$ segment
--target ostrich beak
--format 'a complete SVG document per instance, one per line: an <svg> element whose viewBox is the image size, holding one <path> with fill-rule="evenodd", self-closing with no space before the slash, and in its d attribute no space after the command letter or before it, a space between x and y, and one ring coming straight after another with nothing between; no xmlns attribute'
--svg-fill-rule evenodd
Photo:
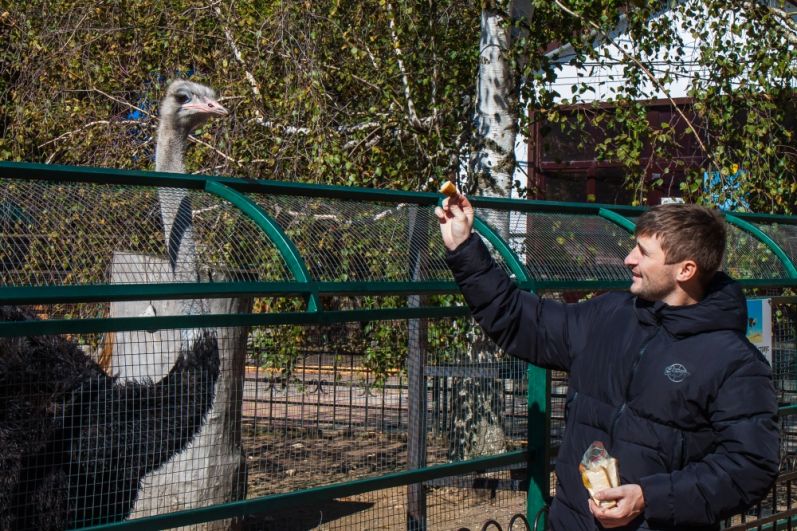
<svg viewBox="0 0 797 531"><path fill-rule="evenodd" d="M215 99L202 97L204 98L197 98L197 100L184 105L183 107L192 111L208 115L213 115L224 116L228 115L228 111L217 101Z"/></svg>

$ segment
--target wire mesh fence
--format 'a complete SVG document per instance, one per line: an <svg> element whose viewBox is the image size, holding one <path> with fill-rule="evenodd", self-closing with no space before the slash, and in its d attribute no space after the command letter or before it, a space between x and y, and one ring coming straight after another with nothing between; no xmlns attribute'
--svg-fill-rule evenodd
<svg viewBox="0 0 797 531"><path fill-rule="evenodd" d="M423 397L413 397L423 404L420 410L412 408L406 358L386 371L368 367L369 346L364 356L350 351L366 334L381 334L360 323L309 330L300 338L300 354L288 372L267 360L271 352L254 349L245 384L243 412L244 441L254 449L248 453L250 495L265 495L459 460L465 450L472 455L488 455L525 447L527 433L526 414L525 365L504 358L476 365L462 354L466 335L474 332L466 319L423 322L426 333ZM423 504L423 517L430 529L453 529L464 519L503 507L512 511L525 504L523 469L474 475L454 476L418 485L413 494L408 486L337 502L339 508L317 509L314 523L330 529L364 528L373 529L407 528L408 504ZM457 440L463 421L487 416L475 410L489 406L503 436L502 448L470 448L468 440ZM406 353L421 350L407 320L376 324L382 331L389 330L394 342L381 342L378 347ZM285 516L271 514L255 525L274 525L273 529L289 528L290 510ZM355 501L368 506L337 516L344 507L356 507ZM452 340L451 330L459 330L460 345ZM479 395L486 387L493 394L486 396ZM487 403L478 405L477 397Z"/></svg>
<svg viewBox="0 0 797 531"><path fill-rule="evenodd" d="M0 381L6 422L17 401L36 401L47 415L28 415L39 427L24 426L26 440L32 432L42 434L35 455L5 455L7 469L19 469L21 495L7 502L5 517L14 529L35 528L42 514L55 519L59 503L68 508L62 527L71 528L174 511L183 508L187 497L208 505L232 500L212 495L213 486L226 482L238 483L235 499L254 498L383 475L412 468L409 445L415 428L423 435L423 458L413 466L426 466L463 459L460 423L474 416L477 397L487 401L504 437L503 452L525 447L528 429L526 365L492 352L493 360L474 363L466 346L478 332L468 319L425 320L424 408L412 417L406 355L421 346L412 340L409 319L377 323L392 334L378 346L403 353L393 368L368 367L369 323L343 323L332 326L254 327L247 335L245 372L225 387L215 387L214 407L227 415L221 432L208 431L201 419L209 407L206 388L233 375L229 352L220 347L231 340L230 330L215 329L210 352L185 351L185 330L176 330L170 347L161 349L158 372L145 381L122 378L98 367L109 333L24 339L73 349L88 375L54 372L43 392L40 372L22 379L19 367L4 366L16 378ZM491 517L508 517L525 507L527 475L523 463L483 473L452 476L419 484L426 522L430 529L457 529ZM238 523L249 529L387 529L406 528L411 484L324 502L298 514L292 508L249 517ZM782 402L794 402L797 302L788 297L773 299L773 377ZM728 526L766 520L796 503L786 475L767 499L749 512L728 521ZM551 448L554 452L562 435L566 388L565 374L551 374ZM782 417L782 471L791 474L797 461L797 425L791 415ZM280 340L297 346L292 352L274 352L262 338L281 333ZM232 478L227 471L206 477L211 462L240 461ZM21 447L23 438L5 435L4 448ZM122 477L140 482L133 493L120 487ZM49 495L63 498L43 506L44 485ZM153 331L139 331L137 341L146 342ZM178 441L166 436L177 431L183 434ZM194 408L194 420L185 414Z"/></svg>
<svg viewBox="0 0 797 531"><path fill-rule="evenodd" d="M264 232L228 202L205 192L186 192L189 213L177 203L159 201L159 191L150 187L123 187L31 181L4 181L0 189L0 229L4 243L0 248L0 266L4 286L49 286L209 281L288 280L290 276L282 256ZM177 223L191 227L194 254L177 254L168 248L162 217L175 219ZM190 270L195 274L191 277L170 274L174 271Z"/></svg>
<svg viewBox="0 0 797 531"><path fill-rule="evenodd" d="M525 447L527 435L525 365L501 357L475 365L461 351L474 326L465 319L423 321L425 346L412 339L413 328L408 320L316 327L286 327L278 332L282 341L293 341L297 350L277 353L259 340L282 327L257 327L247 334L246 371L237 373L234 343L242 338L234 329L170 330L171 341L161 343L157 353L141 348L162 331L126 332L126 347L108 338L115 333L3 338L3 352L24 352L13 366L4 361L0 389L3 411L4 439L4 469L16 471L16 483L2 490L10 495L0 512L4 526L12 529L75 528L171 512L183 509L306 489L439 464L477 455L488 455ZM242 522L251 529L306 529L310 521L324 529L393 529L407 525L408 505L417 504L416 512L430 529L448 529L497 512L516 513L525 505L525 469L522 465L475 474L453 475L424 483L394 488L332 501L297 515L294 510L274 511ZM473 448L469 440L458 440L465 422L486 418L486 408L502 434L501 447ZM421 408L412 409L406 356L424 350ZM146 355L124 358L135 365L113 373L99 365L109 344ZM394 366L368 367L369 348L391 349L399 353ZM64 371L62 362L43 374L41 365L58 360L60 350L68 350L80 370ZM360 350L370 334L381 335L380 343ZM9 313L4 320L34 317ZM24 373L21 366L36 361Z"/></svg>
<svg viewBox="0 0 797 531"><path fill-rule="evenodd" d="M428 529L444 529L448 530L479 529L489 520L508 522L514 514L525 512L526 501L524 493L509 490L501 486L511 480L512 471L491 471L476 475L463 475L423 485L426 510L426 525ZM411 529L407 516L408 489L422 486L414 485L378 490L354 496L344 497L297 512L290 509L247 519L244 529L312 529L339 530L362 529L384 530ZM515 529L526 529L519 525Z"/></svg>
<svg viewBox="0 0 797 531"><path fill-rule="evenodd" d="M186 190L157 188L127 175L123 184L0 179L0 300L4 313L0 323L0 444L0 529L65 529L127 520L153 526L155 516L190 510L176 525L207 528L290 529L458 529L508 521L528 508L530 485L554 485L551 465L564 429L566 374L530 379L526 365L497 351L470 319L447 269L432 207L438 198L420 194L373 195L362 191L272 188L214 181ZM592 206L562 210L485 200L478 213L494 259L526 288L539 287L545 296L573 302L628 280L623 260L633 243L623 216ZM772 371L781 401L796 403L795 302L786 285L790 272L781 252L796 260L794 224L750 218L771 241L742 224L733 225L724 268L746 281L767 281L773 305ZM763 504L728 524L763 521L792 506L790 480L785 480ZM786 415L782 420L782 472L791 473L797 460L797 425ZM543 477L530 477L527 447L546 447L531 457L550 465ZM189 512L247 500L261 504L257 510ZM549 418L530 416L532 397L548 389L547 404L535 403ZM531 440L549 420L546 443Z"/></svg>
<svg viewBox="0 0 797 531"><path fill-rule="evenodd" d="M331 198L311 198L282 195L267 195L257 194L250 198L271 216L302 253L312 277L322 281L389 281L450 279L450 273L443 259L444 249L439 243L439 230L432 210L415 204L399 203L361 202Z"/></svg>

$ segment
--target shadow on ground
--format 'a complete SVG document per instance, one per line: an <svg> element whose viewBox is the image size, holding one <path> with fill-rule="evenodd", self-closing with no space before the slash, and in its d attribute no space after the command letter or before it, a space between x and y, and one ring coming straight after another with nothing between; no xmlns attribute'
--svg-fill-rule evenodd
<svg viewBox="0 0 797 531"><path fill-rule="evenodd" d="M372 508L375 504L370 502L332 500L319 504L315 504L311 507L305 506L293 506L277 512L249 517L242 527L248 531L307 531L316 529L322 524L329 523L341 518Z"/></svg>

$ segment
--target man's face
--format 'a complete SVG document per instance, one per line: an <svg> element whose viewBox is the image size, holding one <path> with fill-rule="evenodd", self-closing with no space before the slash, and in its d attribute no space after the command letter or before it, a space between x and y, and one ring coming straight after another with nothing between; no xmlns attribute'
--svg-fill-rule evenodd
<svg viewBox="0 0 797 531"><path fill-rule="evenodd" d="M630 293L649 301L660 301L668 302L676 290L677 285L676 280L678 264L665 264L666 257L658 237L640 236L636 240L636 245L623 261L632 273L632 284L630 288Z"/></svg>

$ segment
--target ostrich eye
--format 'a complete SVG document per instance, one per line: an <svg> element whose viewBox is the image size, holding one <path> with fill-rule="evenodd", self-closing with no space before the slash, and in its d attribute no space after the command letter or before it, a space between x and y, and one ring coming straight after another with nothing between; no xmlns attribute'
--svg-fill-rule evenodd
<svg viewBox="0 0 797 531"><path fill-rule="evenodd" d="M176 94L175 97L176 101L180 104L184 104L188 102L190 98L188 95L180 93L181 94Z"/></svg>

